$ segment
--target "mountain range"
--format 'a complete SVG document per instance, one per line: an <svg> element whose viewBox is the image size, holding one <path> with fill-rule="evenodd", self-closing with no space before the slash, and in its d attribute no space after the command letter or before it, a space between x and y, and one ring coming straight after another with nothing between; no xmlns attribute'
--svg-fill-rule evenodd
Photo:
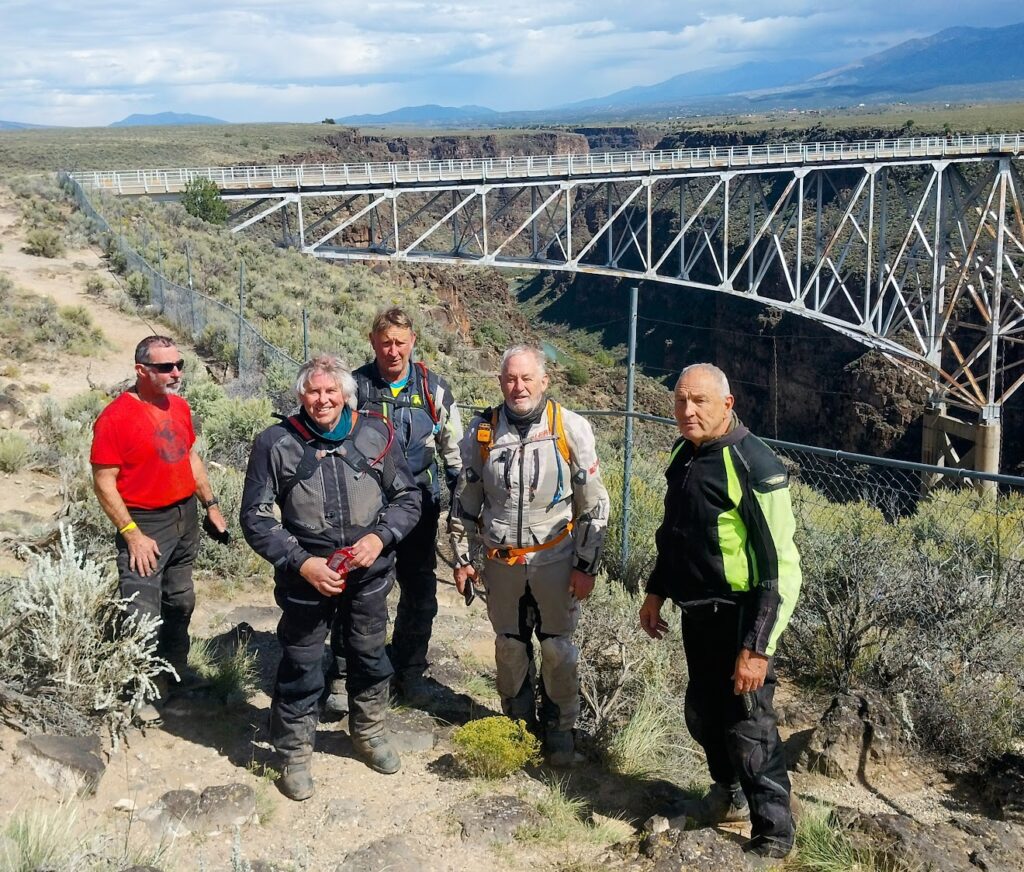
<svg viewBox="0 0 1024 872"><path fill-rule="evenodd" d="M925 38L910 40L846 66L830 69L811 60L796 58L781 62L753 62L726 68L708 68L684 73L651 85L633 87L602 96L542 110L499 112L483 107L414 106L378 115L354 115L336 119L347 124L491 125L621 119L640 116L662 117L692 113L763 111L770 108L813 108L862 103L1024 99L1024 22L997 28L952 27Z"/></svg>

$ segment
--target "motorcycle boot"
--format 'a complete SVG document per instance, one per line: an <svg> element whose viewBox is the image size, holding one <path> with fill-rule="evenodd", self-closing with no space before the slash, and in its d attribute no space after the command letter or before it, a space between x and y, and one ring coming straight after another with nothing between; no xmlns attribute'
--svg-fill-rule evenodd
<svg viewBox="0 0 1024 872"><path fill-rule="evenodd" d="M375 771L384 774L393 774L399 771L401 764L400 757L387 738L385 719L389 698L389 681L384 681L358 693L350 698L349 727L354 750L357 756Z"/></svg>

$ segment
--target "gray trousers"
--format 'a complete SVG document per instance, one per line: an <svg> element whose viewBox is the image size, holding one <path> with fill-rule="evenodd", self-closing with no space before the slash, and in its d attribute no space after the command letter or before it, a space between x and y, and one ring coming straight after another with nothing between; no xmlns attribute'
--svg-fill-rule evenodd
<svg viewBox="0 0 1024 872"><path fill-rule="evenodd" d="M486 560L482 575L487 595L488 615L496 635L495 648L497 686L505 715L535 722L533 682L535 673L532 641L535 634L540 643L543 702L541 716L542 727L548 730L568 731L573 728L579 714L578 650L571 637L579 618L579 602L569 593L568 585L573 559L571 553L563 560L539 566L528 564L510 566L502 561Z"/></svg>
<svg viewBox="0 0 1024 872"><path fill-rule="evenodd" d="M196 500L193 496L171 506L152 510L130 509L131 515L141 531L156 541L160 551L156 571L148 576L143 576L129 568L130 558L127 543L119 533L115 538L117 553L116 560L119 577L119 595L124 598L135 596L127 608L128 614L139 613L159 617L163 620L159 630L157 654L166 659L178 670L186 665L190 644L188 629L195 606L195 596L192 578L193 564L199 550L199 526Z"/></svg>

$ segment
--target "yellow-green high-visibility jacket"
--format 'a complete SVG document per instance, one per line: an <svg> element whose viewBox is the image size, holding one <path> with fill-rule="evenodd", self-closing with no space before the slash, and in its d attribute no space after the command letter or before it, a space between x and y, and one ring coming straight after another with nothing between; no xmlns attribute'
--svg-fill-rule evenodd
<svg viewBox="0 0 1024 872"><path fill-rule="evenodd" d="M800 558L793 540L795 525L789 493L787 470L770 448L734 418L734 426L725 436L698 446L682 438L676 442L666 474L667 484L664 519L656 535L657 560L646 591L684 606L712 599L734 600L742 610L740 647L771 656L795 606L801 582Z"/></svg>

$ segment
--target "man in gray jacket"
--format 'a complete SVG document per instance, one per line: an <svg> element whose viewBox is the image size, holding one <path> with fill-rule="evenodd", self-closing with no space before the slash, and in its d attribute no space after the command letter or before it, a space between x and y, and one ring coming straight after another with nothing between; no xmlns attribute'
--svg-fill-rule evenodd
<svg viewBox="0 0 1024 872"><path fill-rule="evenodd" d="M338 358L325 355L311 359L300 370L295 390L302 406L297 413L262 432L255 441L247 469L240 512L242 531L251 547L274 566L275 597L283 612L277 630L282 652L271 708L271 740L279 754L282 771L278 786L289 799L305 800L314 794L310 766L324 680L322 653L329 628L339 620L346 649L351 738L357 755L376 771L390 775L400 768L399 756L387 740L384 725L392 668L385 651L388 593L393 583L394 547L415 527L420 515L420 493L386 420L356 412L356 385L350 372Z"/></svg>
<svg viewBox="0 0 1024 872"><path fill-rule="evenodd" d="M461 444L463 469L449 523L456 560L455 583L461 593L479 577L470 554L469 532L478 532L487 555L480 572L487 593L488 614L496 634L497 685L505 715L538 727L532 636L539 640L542 654L540 729L543 733L545 757L551 766L569 766L576 760L572 729L579 714L578 651L571 637L579 617L579 603L593 588L609 514L609 498L601 479L593 431L588 422L546 396L549 380L542 351L528 346L515 346L505 351L499 380L505 403L474 418Z"/></svg>

